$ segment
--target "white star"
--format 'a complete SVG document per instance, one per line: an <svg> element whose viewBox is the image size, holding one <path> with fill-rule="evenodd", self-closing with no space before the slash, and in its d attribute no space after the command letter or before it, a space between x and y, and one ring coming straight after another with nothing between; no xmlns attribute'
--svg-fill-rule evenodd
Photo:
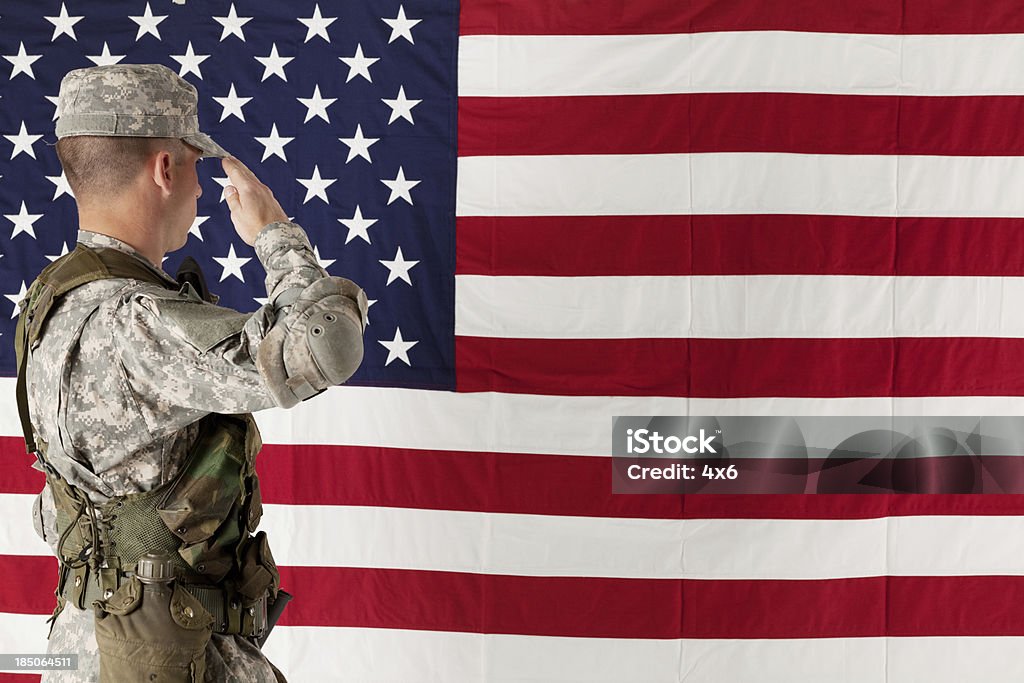
<svg viewBox="0 0 1024 683"><path fill-rule="evenodd" d="M60 114L59 109L59 96L44 96L55 108L52 120L56 121Z"/></svg>
<svg viewBox="0 0 1024 683"><path fill-rule="evenodd" d="M325 203L329 203L326 193L326 188L335 183L337 179L327 179L321 178L317 165L315 165L311 178L307 179L296 178L299 183L306 187L307 191L303 204L307 203L314 196L321 198Z"/></svg>
<svg viewBox="0 0 1024 683"><path fill-rule="evenodd" d="M197 215L189 229L189 233L194 235L201 241L205 241L199 229L201 225L209 219L209 216L199 216Z"/></svg>
<svg viewBox="0 0 1024 683"><path fill-rule="evenodd" d="M188 73L194 73L198 78L203 79L200 69L200 64L211 56L209 55L196 55L189 40L185 54L181 55L171 55L169 56L180 64L179 76L183 77Z"/></svg>
<svg viewBox="0 0 1024 683"><path fill-rule="evenodd" d="M400 279L411 285L412 284L408 270L420 262L418 260L406 261L399 246L394 260L379 260L379 262L389 270L389 274L386 286L390 284L397 279Z"/></svg>
<svg viewBox="0 0 1024 683"><path fill-rule="evenodd" d="M367 326L370 325L368 314L369 310L378 300L371 299L367 299L367 313L365 317L365 322Z"/></svg>
<svg viewBox="0 0 1024 683"><path fill-rule="evenodd" d="M392 30L389 40L389 44L393 42L399 37L407 39L410 43L414 43L411 30L416 24L420 23L421 19L408 19L405 14L404 10L404 6L400 6L396 19L382 18L382 20L390 26Z"/></svg>
<svg viewBox="0 0 1024 683"><path fill-rule="evenodd" d="M404 90L404 86L400 86L400 89L396 99L381 99L386 104L392 109L388 124L390 125L400 117L414 124L411 109L423 101L421 100L413 100L407 99Z"/></svg>
<svg viewBox="0 0 1024 683"><path fill-rule="evenodd" d="M55 26L51 42L55 41L58 36L65 34L77 41L77 38L74 31L74 25L78 22L82 20L85 16L69 16L64 3L62 3L60 13L58 16L44 18Z"/></svg>
<svg viewBox="0 0 1024 683"><path fill-rule="evenodd" d="M279 135L275 124L272 125L272 129L268 137L255 137L255 139L266 148L260 162L264 161L271 155L277 156L283 160L288 161L283 147L295 139L292 137L284 137Z"/></svg>
<svg viewBox="0 0 1024 683"><path fill-rule="evenodd" d="M335 259L325 259L321 258L319 254L318 247L314 245L313 249L315 257L321 267L325 270L337 260Z"/></svg>
<svg viewBox="0 0 1024 683"><path fill-rule="evenodd" d="M369 69L372 64L379 60L379 58L373 58L365 57L359 43L353 57L339 57L339 59L349 66L349 73L346 79L346 83L350 81L357 75L364 77L367 81L372 82Z"/></svg>
<svg viewBox="0 0 1024 683"><path fill-rule="evenodd" d="M269 55L265 57L256 56L255 59L264 65L265 70L260 82L264 81L272 75L280 77L283 81L287 81L284 70L284 66L294 59L294 57L283 57L279 55L276 47L276 43L274 43Z"/></svg>
<svg viewBox="0 0 1024 683"><path fill-rule="evenodd" d="M98 66L118 64L126 55L112 55L109 50L107 43L104 42L101 55L91 56L87 56L85 57Z"/></svg>
<svg viewBox="0 0 1024 683"><path fill-rule="evenodd" d="M19 50L17 55L3 55L5 59L13 65L10 76L10 80L20 73L24 73L34 80L35 78L32 68L33 63L42 57L42 55L30 55L26 54L23 42L19 46Z"/></svg>
<svg viewBox="0 0 1024 683"><path fill-rule="evenodd" d="M379 220L375 219L364 218L358 205L357 205L352 219L336 219L348 228L348 234L345 243L348 243L357 236L361 238L369 244L372 243L368 234L368 229Z"/></svg>
<svg viewBox="0 0 1024 683"><path fill-rule="evenodd" d="M17 294L5 294L4 296L10 300L14 305L14 309L11 316L12 319L18 316L20 310L18 304L25 296L27 292L27 289L24 281L22 281L20 289Z"/></svg>
<svg viewBox="0 0 1024 683"><path fill-rule="evenodd" d="M230 87L228 95L224 97L212 97L216 102L223 107L222 115L219 121L223 121L230 115L237 116L241 121L245 121L244 115L242 109L243 106L253 99L252 97L238 97L233 82Z"/></svg>
<svg viewBox="0 0 1024 683"><path fill-rule="evenodd" d="M269 297L253 297L254 302L255 301L261 306L268 304L269 300Z"/></svg>
<svg viewBox="0 0 1024 683"><path fill-rule="evenodd" d="M44 255L50 262L52 262L68 254L69 250L67 243L62 243L62 249L60 254L54 255Z"/></svg>
<svg viewBox="0 0 1024 683"><path fill-rule="evenodd" d="M14 147L10 158L13 159L19 154L23 152L35 159L36 158L33 147L34 143L40 139L43 135L29 135L27 131L23 120L18 135L3 135L6 139L13 143Z"/></svg>
<svg viewBox="0 0 1024 683"><path fill-rule="evenodd" d="M74 194L69 185L63 169L59 176L46 176L46 179L53 183L55 186L55 193L52 199L54 200L66 193L74 198Z"/></svg>
<svg viewBox="0 0 1024 683"><path fill-rule="evenodd" d="M222 187L222 192L219 201L225 201L225 191L227 186L231 184L230 179L226 177L212 177L212 179Z"/></svg>
<svg viewBox="0 0 1024 683"><path fill-rule="evenodd" d="M331 42L326 28L332 23L337 20L337 17L322 17L320 11L318 3L314 9L313 15L308 18L296 18L302 23L307 26L307 33L304 42L307 42L315 36L319 36L329 43Z"/></svg>
<svg viewBox="0 0 1024 683"><path fill-rule="evenodd" d="M245 38L242 27L247 23L252 20L252 17L240 17L237 15L233 2L229 9L229 14L225 17L211 17L223 26L223 30L220 38L220 42L230 35L235 35L245 43Z"/></svg>
<svg viewBox="0 0 1024 683"><path fill-rule="evenodd" d="M314 92L310 98L295 98L307 108L307 112L303 123L308 121L315 116L319 117L328 123L330 123L326 108L338 100L335 98L323 98L321 94L317 83Z"/></svg>
<svg viewBox="0 0 1024 683"><path fill-rule="evenodd" d="M379 138L365 138L361 130L361 125L357 125L357 129L353 137L349 138L339 138L339 140L349 147L349 152L346 160L346 164L357 156L361 157L372 163L369 151L369 147L379 141Z"/></svg>
<svg viewBox="0 0 1024 683"><path fill-rule="evenodd" d="M396 332L393 340L389 341L381 340L377 341L388 350L388 356L385 363L386 366L396 359L399 359L411 367L411 364L408 357L408 351L419 342L417 341L407 341L403 339L400 328L396 327Z"/></svg>
<svg viewBox="0 0 1024 683"><path fill-rule="evenodd" d="M244 277L241 271L243 265L251 260L249 257L243 258L236 256L233 243L231 243L227 257L213 257L223 269L221 277L219 281L223 281L229 276L234 276L244 283Z"/></svg>
<svg viewBox="0 0 1024 683"><path fill-rule="evenodd" d="M406 180L403 169L401 165L395 180L381 179L381 182L390 188L391 193L387 203L389 205L394 202L397 198L401 198L411 205L413 204L410 193L411 189L421 182L418 180Z"/></svg>
<svg viewBox="0 0 1024 683"><path fill-rule="evenodd" d="M33 224L41 218L43 214L29 214L24 201L22 201L20 210L18 214L3 215L5 218L11 221L14 225L14 230L12 233L11 238L22 232L28 233L35 239L36 237L34 233Z"/></svg>
<svg viewBox="0 0 1024 683"><path fill-rule="evenodd" d="M140 40L143 35L148 34L155 36L158 40L162 40L157 27L161 22L167 18L167 15L158 16L154 16L151 11L148 1L143 16L129 16L129 18L139 26L137 34L136 41Z"/></svg>

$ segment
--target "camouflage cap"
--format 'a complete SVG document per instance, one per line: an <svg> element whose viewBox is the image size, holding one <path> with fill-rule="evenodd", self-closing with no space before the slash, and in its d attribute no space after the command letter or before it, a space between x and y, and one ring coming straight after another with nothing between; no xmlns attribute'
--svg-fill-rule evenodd
<svg viewBox="0 0 1024 683"><path fill-rule="evenodd" d="M199 149L204 156L227 157L232 155L199 130L197 108L198 99L196 88L165 66L157 64L116 64L76 69L67 73L61 81L57 109L59 117L56 127L57 138L81 135L178 138Z"/></svg>

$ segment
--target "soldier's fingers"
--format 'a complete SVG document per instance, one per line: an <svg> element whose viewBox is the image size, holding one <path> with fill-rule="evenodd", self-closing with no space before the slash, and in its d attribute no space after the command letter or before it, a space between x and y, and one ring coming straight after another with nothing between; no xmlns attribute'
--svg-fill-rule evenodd
<svg viewBox="0 0 1024 683"><path fill-rule="evenodd" d="M241 184L244 182L245 178L238 166L229 158L222 158L221 160L223 169L229 180L235 184Z"/></svg>
<svg viewBox="0 0 1024 683"><path fill-rule="evenodd" d="M235 157L230 157L230 161L239 169L241 173L249 178L253 182L259 182L257 176L243 163Z"/></svg>
<svg viewBox="0 0 1024 683"><path fill-rule="evenodd" d="M246 187L255 181L255 176L236 159L232 158L224 158L222 161L222 166L228 177L234 185L240 189Z"/></svg>
<svg viewBox="0 0 1024 683"><path fill-rule="evenodd" d="M234 212L240 208L240 202L238 190L232 185L227 185L224 190L225 199L231 212Z"/></svg>

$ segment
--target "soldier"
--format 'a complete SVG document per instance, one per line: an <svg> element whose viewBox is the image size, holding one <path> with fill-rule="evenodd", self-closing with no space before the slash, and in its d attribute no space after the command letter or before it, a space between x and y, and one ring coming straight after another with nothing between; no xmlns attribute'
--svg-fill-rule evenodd
<svg viewBox="0 0 1024 683"><path fill-rule="evenodd" d="M363 291L349 280L328 275L318 264L303 229L288 218L268 187L198 128L196 89L164 66L121 64L71 70L60 83L57 152L80 209L77 247L42 271L22 302L17 334L19 407L27 445L48 480L33 509L36 531L53 549L59 560L58 604L51 619L49 653L79 653L79 670L45 674L42 681L208 681L250 683L286 680L259 649L267 628L267 611L279 593L279 578L263 532L255 531L262 511L253 461L261 443L250 412L275 406L287 408L349 378L361 361L367 302ZM234 229L265 266L268 303L251 315L218 306L194 267L173 278L160 269L164 254L185 244L201 191L196 170L201 157L220 157L230 183L225 193Z"/></svg>

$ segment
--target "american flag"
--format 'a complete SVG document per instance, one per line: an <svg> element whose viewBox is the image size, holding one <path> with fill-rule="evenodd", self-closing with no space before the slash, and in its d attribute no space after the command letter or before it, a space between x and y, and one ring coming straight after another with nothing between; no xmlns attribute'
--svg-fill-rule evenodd
<svg viewBox="0 0 1024 683"><path fill-rule="evenodd" d="M266 649L292 681L605 681L609 682L868 681L1018 681L1023 677L1024 497L945 495L611 495L611 417L618 415L1012 415L1022 411L1024 212L1024 10L1013 2L742 0L508 0L332 2L8 0L0 11L0 321L38 271L75 240L76 210L52 149L57 84L68 69L115 61L164 63L199 88L201 128L254 169L308 233L328 272L359 281L372 299L366 361L352 381L294 409L257 414L267 445L258 462L268 510L264 519L287 589L296 595ZM28 507L42 483L25 456L14 405L13 316L0 324L5 400L0 415L0 652L43 653L56 563L32 531ZM204 193L188 245L165 262L170 273L186 253L198 258L222 304L253 311L262 292L260 265L230 227L215 160L200 164ZM35 681L37 675L0 675L0 681Z"/></svg>

